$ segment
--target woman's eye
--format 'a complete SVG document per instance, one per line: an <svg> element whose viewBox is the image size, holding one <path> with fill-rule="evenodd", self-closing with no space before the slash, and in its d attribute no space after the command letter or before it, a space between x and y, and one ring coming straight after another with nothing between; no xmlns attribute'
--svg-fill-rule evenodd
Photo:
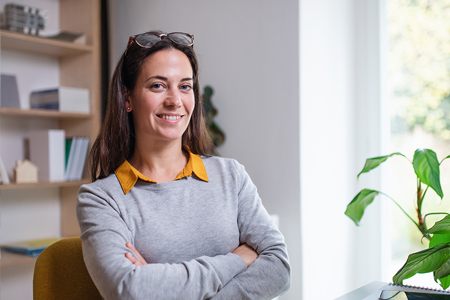
<svg viewBox="0 0 450 300"><path fill-rule="evenodd" d="M159 83L154 83L156 84L152 84L151 87L153 89L162 89L163 87L163 85Z"/></svg>
<svg viewBox="0 0 450 300"><path fill-rule="evenodd" d="M182 85L181 88L182 91L189 91L193 88L189 85Z"/></svg>

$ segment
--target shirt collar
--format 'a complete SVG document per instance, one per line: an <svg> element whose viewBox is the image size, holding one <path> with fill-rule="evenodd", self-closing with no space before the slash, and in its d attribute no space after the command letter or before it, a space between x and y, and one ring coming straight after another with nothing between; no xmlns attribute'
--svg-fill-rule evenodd
<svg viewBox="0 0 450 300"><path fill-rule="evenodd" d="M114 171L117 177L125 194L127 194L136 183L140 179L152 183L158 183L155 181L150 179L142 174L135 168L126 160ZM177 176L173 181L186 177L191 177L193 173L197 178L206 182L209 182L205 168L202 159L199 155L193 153L187 148L189 155L188 162L185 167Z"/></svg>

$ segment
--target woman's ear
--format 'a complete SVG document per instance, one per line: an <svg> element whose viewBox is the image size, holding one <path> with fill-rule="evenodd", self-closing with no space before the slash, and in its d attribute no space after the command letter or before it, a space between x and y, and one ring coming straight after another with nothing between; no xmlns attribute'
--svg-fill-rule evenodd
<svg viewBox="0 0 450 300"><path fill-rule="evenodd" d="M126 90L125 95L125 105L127 112L131 112L132 110L132 104L131 97L130 93Z"/></svg>

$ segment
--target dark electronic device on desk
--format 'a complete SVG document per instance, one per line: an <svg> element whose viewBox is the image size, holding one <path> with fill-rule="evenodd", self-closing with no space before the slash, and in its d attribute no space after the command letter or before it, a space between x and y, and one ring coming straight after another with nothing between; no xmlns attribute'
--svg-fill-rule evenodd
<svg viewBox="0 0 450 300"><path fill-rule="evenodd" d="M450 292L442 290L437 290L422 288L413 288L409 287L408 289L402 289L402 288L391 290L382 290L378 300L439 300L450 300Z"/></svg>

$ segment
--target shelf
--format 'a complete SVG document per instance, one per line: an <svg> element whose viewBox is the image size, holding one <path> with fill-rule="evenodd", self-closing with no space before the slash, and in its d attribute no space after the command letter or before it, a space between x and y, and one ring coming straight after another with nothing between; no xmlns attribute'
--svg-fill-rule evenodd
<svg viewBox="0 0 450 300"><path fill-rule="evenodd" d="M42 37L19 33L16 33L4 30L0 30L1 45L2 49L15 50L49 55L61 57L67 56L78 55L92 52L92 46L57 40Z"/></svg>
<svg viewBox="0 0 450 300"><path fill-rule="evenodd" d="M22 183L0 184L0 190L26 189L37 188L63 187L72 187L81 186L82 184L86 184L91 182L92 181L86 179L84 180L76 181L54 182L48 182L26 183Z"/></svg>
<svg viewBox="0 0 450 300"><path fill-rule="evenodd" d="M70 119L68 118L83 119L87 119L92 117L92 114L80 113L62 112L55 110L33 109L28 109L10 108L0 107L0 115L4 115L30 117L34 117L57 118L63 118Z"/></svg>
<svg viewBox="0 0 450 300"><path fill-rule="evenodd" d="M0 267L11 266L28 263L33 263L36 261L36 257L30 257L30 256L13 253L2 250L1 249Z"/></svg>

